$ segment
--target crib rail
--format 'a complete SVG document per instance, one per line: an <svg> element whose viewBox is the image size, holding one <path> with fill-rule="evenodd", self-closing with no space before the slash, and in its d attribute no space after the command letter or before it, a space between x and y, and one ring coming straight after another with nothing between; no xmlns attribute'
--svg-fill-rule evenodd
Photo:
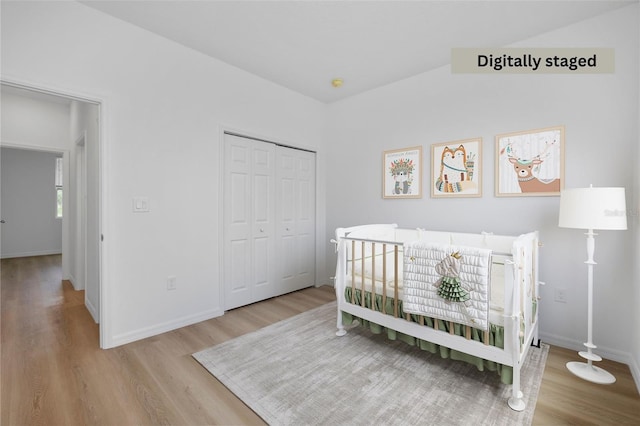
<svg viewBox="0 0 640 426"><path fill-rule="evenodd" d="M399 293L400 274L402 274L403 267L399 261L399 255L404 243L395 241L360 238L346 236L344 239L350 246L347 252L346 265L351 277L350 281L351 291L351 303L356 305L356 289L360 291L360 307L375 310L375 301L378 295L377 280L375 276L376 266L377 250L381 248L380 254L382 258L381 293L383 310L387 305L388 281L393 282L393 310L392 314L394 318L401 318L399 304L401 297ZM411 322L413 316L416 322L422 326L426 324L432 324L433 330L447 332L452 335L456 334L456 328L461 326L465 339L470 340L472 336L473 327L423 315L404 313L404 319ZM369 291L372 306L366 306L367 281L366 266L367 259L371 259L371 268L372 274ZM485 345L489 345L489 330L483 330L483 336L482 341ZM388 271L387 262L387 256L392 257L392 272ZM502 256L511 255L506 253L497 253ZM357 274L358 269L361 273Z"/></svg>
<svg viewBox="0 0 640 426"><path fill-rule="evenodd" d="M351 243L351 256L347 256L347 260L350 264L351 278L351 304L355 303L356 275L356 263L360 259L361 265L360 270L365 272L366 266L367 252L371 252L372 271L376 271L376 251L377 245L381 245L382 265L382 306L386 306L387 296L387 281L388 277L387 264L388 246L392 246L393 266L392 276L393 278L393 314L397 319L399 310L398 306L399 300L399 280L401 269L399 263L399 256L401 243L386 241L382 241L348 238L344 238ZM360 291L363 296L366 291L366 274L360 273ZM375 301L377 294L375 276L371 281L371 299ZM355 254L358 248L356 243L360 243L360 254L359 258ZM365 297L361 297L361 306L365 308Z"/></svg>

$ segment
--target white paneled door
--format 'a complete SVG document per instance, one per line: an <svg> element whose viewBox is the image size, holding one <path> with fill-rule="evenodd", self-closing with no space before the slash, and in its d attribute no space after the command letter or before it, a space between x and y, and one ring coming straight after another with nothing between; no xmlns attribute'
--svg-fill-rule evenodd
<svg viewBox="0 0 640 426"><path fill-rule="evenodd" d="M232 309L315 284L315 153L277 146L275 144L233 135L225 134L224 158L223 233L223 269L225 310Z"/></svg>
<svg viewBox="0 0 640 426"><path fill-rule="evenodd" d="M230 309L270 297L276 294L274 283L275 272L274 263L274 234L275 224L273 216L274 197L275 145L231 135L225 135L224 231L224 261L225 309Z"/></svg>
<svg viewBox="0 0 640 426"><path fill-rule="evenodd" d="M276 244L278 281L283 293L294 291L311 286L315 284L315 153L278 146L276 150L276 203L277 237Z"/></svg>

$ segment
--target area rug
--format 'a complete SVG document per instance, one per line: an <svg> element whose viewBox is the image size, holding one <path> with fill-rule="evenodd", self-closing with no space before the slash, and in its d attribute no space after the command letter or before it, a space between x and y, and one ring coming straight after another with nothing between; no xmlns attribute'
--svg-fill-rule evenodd
<svg viewBox="0 0 640 426"><path fill-rule="evenodd" d="M336 337L336 303L333 302L194 354L194 358L264 420L271 425L530 425L549 349L547 345L530 349L521 377L526 409L521 412L512 411L506 403L512 386L502 384L497 374L489 371L481 372L470 364L441 358L398 341L390 341L380 335L375 335L363 327L351 327L344 337Z"/></svg>

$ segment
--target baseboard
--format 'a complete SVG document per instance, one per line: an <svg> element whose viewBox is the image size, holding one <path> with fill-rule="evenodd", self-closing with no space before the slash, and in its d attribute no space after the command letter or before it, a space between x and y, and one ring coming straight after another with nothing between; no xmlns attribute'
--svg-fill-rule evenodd
<svg viewBox="0 0 640 426"><path fill-rule="evenodd" d="M585 350L584 342L565 338L565 337L547 333L540 332L540 336L541 340L552 345L568 349L574 350L577 352ZM631 354L627 352L624 352L601 346L598 346L596 341L597 348L593 351L602 357L602 358L630 365L632 358Z"/></svg>
<svg viewBox="0 0 640 426"><path fill-rule="evenodd" d="M14 253L4 254L0 255L1 260L2 259L16 258L25 257L43 256L48 255L58 255L63 253L59 250L45 250L41 251L28 252L18 253Z"/></svg>
<svg viewBox="0 0 640 426"><path fill-rule="evenodd" d="M90 300L85 297L85 306L91 315L96 324L99 324L99 317L98 312L94 305L92 304Z"/></svg>
<svg viewBox="0 0 640 426"><path fill-rule="evenodd" d="M203 312L198 314L190 315L175 320L125 333L118 335L114 335L111 339L111 344L109 348L115 347L157 335L218 317L224 314L224 310L220 308Z"/></svg>
<svg viewBox="0 0 640 426"><path fill-rule="evenodd" d="M68 278L67 279L71 284L75 291L84 290L84 288L79 286L75 277L73 274L69 274Z"/></svg>
<svg viewBox="0 0 640 426"><path fill-rule="evenodd" d="M640 394L640 367L634 358L632 358L631 363L628 364L629 367L635 383L639 394Z"/></svg>

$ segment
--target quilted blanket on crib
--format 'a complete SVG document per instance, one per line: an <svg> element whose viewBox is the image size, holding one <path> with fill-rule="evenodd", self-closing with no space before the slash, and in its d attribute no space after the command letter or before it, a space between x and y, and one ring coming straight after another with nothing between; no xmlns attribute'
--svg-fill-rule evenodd
<svg viewBox="0 0 640 426"><path fill-rule="evenodd" d="M489 325L491 250L478 248L438 244L417 241L405 243L404 250L403 311L467 325L487 331Z"/></svg>

